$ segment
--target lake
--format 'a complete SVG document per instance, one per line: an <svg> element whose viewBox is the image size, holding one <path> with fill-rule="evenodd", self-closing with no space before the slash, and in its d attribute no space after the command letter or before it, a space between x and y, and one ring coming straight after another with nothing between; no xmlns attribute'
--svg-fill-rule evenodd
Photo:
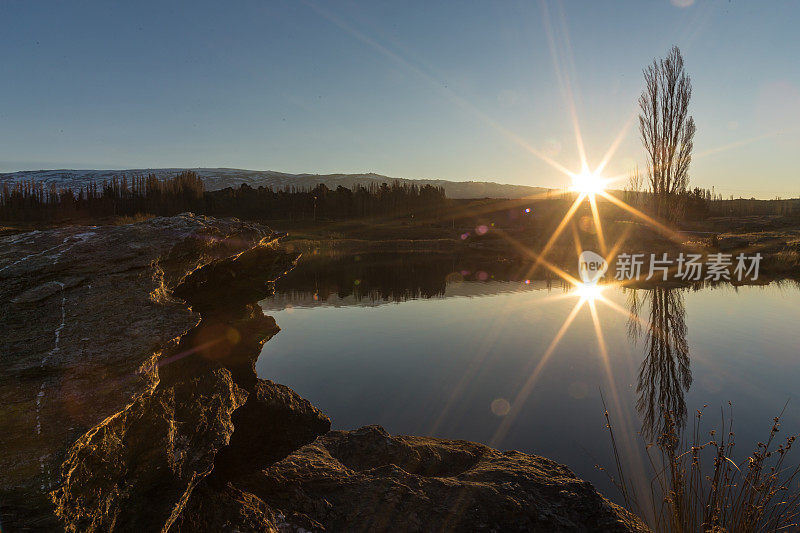
<svg viewBox="0 0 800 533"><path fill-rule="evenodd" d="M601 394L605 399L629 472L642 476L646 469L642 443L663 430L665 412L672 412L691 427L696 410L704 407L703 430L719 428L722 412L732 416L741 460L768 434L773 419L790 401L782 419L782 435L800 432L800 403L796 400L800 371L797 359L800 349L800 289L795 282L774 282L767 285L734 287L728 284L690 288L607 288L598 295L580 294L559 280L525 280L523 265L505 262L481 263L433 254L315 258L301 264L276 286L275 296L260 303L275 318L282 331L265 345L256 366L259 376L290 386L332 418L333 429L351 429L375 423L396 434L415 434L469 440L544 456L565 464L613 498L617 496L606 474L596 469L598 464L611 469L614 463Z"/></svg>

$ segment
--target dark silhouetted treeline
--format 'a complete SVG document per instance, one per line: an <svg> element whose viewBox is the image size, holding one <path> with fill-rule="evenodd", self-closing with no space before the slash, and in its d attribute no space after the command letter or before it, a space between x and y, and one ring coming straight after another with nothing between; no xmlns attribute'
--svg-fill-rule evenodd
<svg viewBox="0 0 800 533"><path fill-rule="evenodd" d="M800 216L800 199L787 199L777 198L768 200L751 198L726 198L710 189L695 188L678 194L675 201L681 219L689 221L703 220L709 217L731 217L764 215L787 216ZM646 191L626 189L623 193L622 199L631 205L654 216L652 193Z"/></svg>
<svg viewBox="0 0 800 533"><path fill-rule="evenodd" d="M711 203L711 216L744 216L767 215L795 216L800 215L800 199L782 199L764 200L739 198L739 199L716 200Z"/></svg>
<svg viewBox="0 0 800 533"><path fill-rule="evenodd" d="M186 211L209 215L276 220L324 220L369 217L413 217L417 212L433 216L445 207L447 200L442 187L392 184L357 186L352 190L341 186L333 191L323 184L309 190L290 187L277 191L267 187L253 188L247 185L215 191L205 191L202 180L193 172L184 172L171 178L160 179L153 175L130 178L125 176L98 184L93 183L78 190L62 189L33 182L23 182L10 187L6 183L0 195L0 219L11 221L52 222L101 218L111 216L128 216L144 213L169 216Z"/></svg>
<svg viewBox="0 0 800 533"><path fill-rule="evenodd" d="M229 188L205 193L205 214L276 220L335 220L370 217L411 217L423 213L427 216L435 216L446 208L447 202L443 188L429 185L419 186L396 183L371 184L367 187L358 184L352 189L340 186L332 190L322 183L310 190L291 187L276 191L266 187L253 188L247 185L234 189Z"/></svg>
<svg viewBox="0 0 800 533"><path fill-rule="evenodd" d="M706 219L710 213L710 207L714 200L713 192L709 189L695 188L675 194L674 200L676 212L679 219L694 221ZM655 217L657 210L655 206L656 201L655 197L651 192L626 189L622 193L622 199L630 205Z"/></svg>
<svg viewBox="0 0 800 533"><path fill-rule="evenodd" d="M11 221L38 221L55 222L65 220L98 218L110 216L149 213L162 215L201 210L205 203L205 192L202 180L193 172L185 172L168 179L159 179L153 175L129 178L125 176L100 183L91 183L77 191L70 188L58 188L54 185L46 187L40 182L30 181L16 184L12 187L4 184L0 200L0 218Z"/></svg>
<svg viewBox="0 0 800 533"><path fill-rule="evenodd" d="M168 216L187 211L213 216L228 216L267 221L316 221L362 219L403 219L431 223L453 228L473 228L479 224L509 228L537 228L543 232L559 222L575 200L575 193L556 194L536 199L480 199L458 200L446 198L443 188L395 183L347 188L340 186L333 190L322 184L310 189L287 187L278 191L268 187L254 188L248 185L207 192L202 181L194 172L188 171L164 180L153 175L137 177L124 176L100 183L92 183L77 190L31 181L2 186L0 190L0 221L39 223L85 222L111 217L145 214ZM800 200L760 200L750 199L724 200L707 189L697 188L680 193L681 219L687 222L704 220L709 217L755 215L800 215ZM651 194L642 191L625 190L617 197L639 210L652 215ZM599 197L603 218L611 220L635 220L636 216Z"/></svg>

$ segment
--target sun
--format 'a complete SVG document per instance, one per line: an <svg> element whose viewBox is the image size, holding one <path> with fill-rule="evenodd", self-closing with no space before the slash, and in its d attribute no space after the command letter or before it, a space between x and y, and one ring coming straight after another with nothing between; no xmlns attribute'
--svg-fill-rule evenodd
<svg viewBox="0 0 800 533"><path fill-rule="evenodd" d="M592 195L599 194L605 191L607 180L602 177L598 172L593 172L588 169L584 169L580 174L574 174L572 178L573 182L572 189L584 195Z"/></svg>

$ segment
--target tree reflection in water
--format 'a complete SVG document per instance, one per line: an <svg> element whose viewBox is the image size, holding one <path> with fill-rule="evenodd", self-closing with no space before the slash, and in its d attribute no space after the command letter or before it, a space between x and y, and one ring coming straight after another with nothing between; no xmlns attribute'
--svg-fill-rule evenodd
<svg viewBox="0 0 800 533"><path fill-rule="evenodd" d="M644 338L645 358L640 365L637 388L637 409L642 420L642 434L649 442L668 433L672 423L679 434L685 425L687 413L685 395L692 383L684 300L681 288L657 288L650 289L633 289L627 298L631 316L628 322L628 335L635 342ZM641 315L646 305L649 312L646 318Z"/></svg>
<svg viewBox="0 0 800 533"><path fill-rule="evenodd" d="M299 265L276 282L277 294L314 295L322 301L334 294L340 298L351 297L355 299L401 301L420 298L431 298L444 296L448 283L463 281L524 281L530 270L530 263L522 260L499 260L492 256L482 257L426 251L428 252L377 252L357 254L329 255L309 255L300 259Z"/></svg>

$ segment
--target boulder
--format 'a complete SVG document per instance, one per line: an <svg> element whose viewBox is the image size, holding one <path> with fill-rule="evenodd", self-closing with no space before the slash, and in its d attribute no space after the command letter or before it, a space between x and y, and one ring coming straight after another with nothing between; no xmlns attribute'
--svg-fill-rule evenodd
<svg viewBox="0 0 800 533"><path fill-rule="evenodd" d="M222 368L212 369L216 362L180 364L184 377L169 385L161 382L152 393L144 396L82 437L72 448L62 467L64 481L53 494L57 514L66 531L167 531L183 516L188 501L205 508L213 507L222 516L234 512L242 521L253 514L244 511L255 505L261 515L268 508L247 493L233 499L239 504L226 510L218 507L225 497L212 488L214 478L229 477L233 472L246 473L280 459L329 430L330 420L289 388L266 381L259 382L253 391L248 392L234 383L230 373ZM193 491L202 486L198 497ZM206 499L216 503L212 507Z"/></svg>
<svg viewBox="0 0 800 533"><path fill-rule="evenodd" d="M329 431L331 422L329 418L322 413L309 402L298 395L291 388L266 380L258 380L243 406L234 413L233 419L236 429L228 445L217 454L213 476L208 480L212 483L221 485L232 479L237 479L255 472L287 456L303 445L307 444Z"/></svg>
<svg viewBox="0 0 800 533"><path fill-rule="evenodd" d="M217 451L227 444L234 427L231 418L234 411L244 403L247 394L237 387L226 370L217 369L167 387L160 386L152 393L139 398L131 405L94 428L75 443L62 466L63 481L53 494L57 514L66 530L78 532L103 531L159 531L171 523L196 484L212 471Z"/></svg>
<svg viewBox="0 0 800 533"><path fill-rule="evenodd" d="M231 482L216 491L207 485L196 492L174 525L177 531L453 531L587 531L650 531L638 518L604 498L588 482L580 480L566 467L547 459L514 451L502 452L471 442L407 436L392 436L378 426L369 426L353 431L332 431L260 471ZM265 522L253 524L255 516Z"/></svg>

